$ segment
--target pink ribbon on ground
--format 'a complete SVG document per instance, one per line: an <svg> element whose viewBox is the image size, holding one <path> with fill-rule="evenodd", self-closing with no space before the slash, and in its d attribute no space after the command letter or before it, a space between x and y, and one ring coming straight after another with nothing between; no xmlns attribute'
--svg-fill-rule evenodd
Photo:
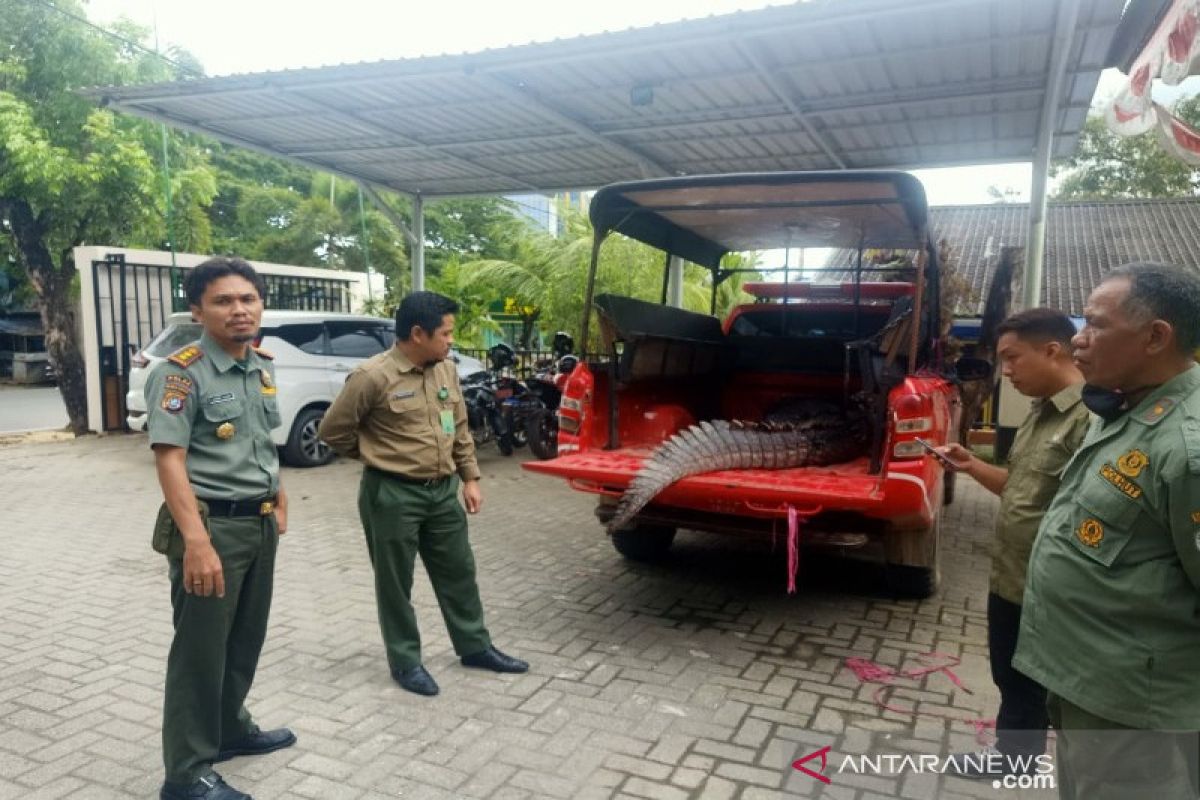
<svg viewBox="0 0 1200 800"><path fill-rule="evenodd" d="M951 668L961 664L960 658L935 651L915 656L921 666L901 670L897 670L866 659L852 657L846 659L845 664L858 678L861 683L874 683L881 684L873 695L874 701L881 709L907 715L917 715L916 708L905 708L890 704L886 698L888 689L894 687L897 679L915 680L933 673L942 673L957 687L969 694L974 694L961 680ZM987 744L989 739L987 732L995 729L995 720L959 717L934 712L924 712L926 716L930 716L973 725L977 742Z"/></svg>

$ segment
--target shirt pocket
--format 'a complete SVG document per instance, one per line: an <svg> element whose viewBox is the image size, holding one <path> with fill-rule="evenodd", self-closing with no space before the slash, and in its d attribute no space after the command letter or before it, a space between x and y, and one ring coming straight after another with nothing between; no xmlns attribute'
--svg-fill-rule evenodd
<svg viewBox="0 0 1200 800"><path fill-rule="evenodd" d="M1052 476L1056 479L1060 478L1074 452L1060 439L1051 439L1039 447L1029 463L1031 469L1044 475Z"/></svg>
<svg viewBox="0 0 1200 800"><path fill-rule="evenodd" d="M245 408L243 400L239 399L234 399L219 403L211 404L206 402L203 406L202 413L206 421L210 423L215 427L219 427L222 423L237 419L244 414Z"/></svg>
<svg viewBox="0 0 1200 800"><path fill-rule="evenodd" d="M425 407L425 398L419 393L409 394L409 390L393 390L388 393L387 402L390 411L402 417L406 422L422 418Z"/></svg>
<svg viewBox="0 0 1200 800"><path fill-rule="evenodd" d="M1130 499L1103 485L1094 482L1085 484L1079 491L1076 501L1077 508L1070 537L1072 543L1078 551L1094 561L1106 567L1111 567L1125 548L1131 538L1140 509L1137 501Z"/></svg>
<svg viewBox="0 0 1200 800"><path fill-rule="evenodd" d="M278 406L278 402L276 397L272 395L263 395L262 399L265 416L269 429L273 430L282 424L282 418Z"/></svg>

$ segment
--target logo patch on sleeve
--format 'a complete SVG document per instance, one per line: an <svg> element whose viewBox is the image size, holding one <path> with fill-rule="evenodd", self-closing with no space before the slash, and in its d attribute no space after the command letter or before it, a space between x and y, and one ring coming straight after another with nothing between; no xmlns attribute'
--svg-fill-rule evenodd
<svg viewBox="0 0 1200 800"><path fill-rule="evenodd" d="M1200 524L1200 511L1195 511L1191 512L1192 523Z"/></svg>
<svg viewBox="0 0 1200 800"><path fill-rule="evenodd" d="M1090 518L1083 521L1079 526L1076 531L1077 538L1085 545L1092 548L1097 548L1102 541L1104 534L1103 524L1094 518Z"/></svg>

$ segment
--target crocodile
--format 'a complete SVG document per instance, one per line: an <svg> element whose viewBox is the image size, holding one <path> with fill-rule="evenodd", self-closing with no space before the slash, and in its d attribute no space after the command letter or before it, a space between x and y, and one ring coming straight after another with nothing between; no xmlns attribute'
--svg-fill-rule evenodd
<svg viewBox="0 0 1200 800"><path fill-rule="evenodd" d="M770 415L761 422L734 420L704 421L680 430L662 444L645 460L618 503L617 511L606 527L610 533L624 527L663 490L684 477L714 471L740 469L781 469L842 463L862 455L867 449L869 431L865 415L856 409L846 413L822 403L826 408L794 405L783 412ZM800 410L816 411L797 417Z"/></svg>

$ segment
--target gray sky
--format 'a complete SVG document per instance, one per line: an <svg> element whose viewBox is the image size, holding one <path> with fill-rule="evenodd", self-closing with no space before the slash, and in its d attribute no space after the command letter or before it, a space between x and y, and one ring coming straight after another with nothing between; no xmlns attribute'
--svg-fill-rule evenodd
<svg viewBox="0 0 1200 800"><path fill-rule="evenodd" d="M462 52L649 25L704 15L760 8L778 3L750 0L607 0L592 3L575 0L437 0L429 3L340 0L334 4L282 0L88 0L89 17L101 25L123 16L152 28L156 22L160 46L178 44L197 56L211 75L252 72ZM933 204L989 203L989 185L1017 189L1016 199L1027 199L1031 173L1028 163L917 171ZM1102 79L1099 96L1112 95L1122 77L1111 70Z"/></svg>

